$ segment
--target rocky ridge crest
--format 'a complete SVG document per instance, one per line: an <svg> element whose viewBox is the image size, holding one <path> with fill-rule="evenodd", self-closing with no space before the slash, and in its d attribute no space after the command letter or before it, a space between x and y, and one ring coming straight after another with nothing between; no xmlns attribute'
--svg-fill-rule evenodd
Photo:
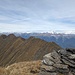
<svg viewBox="0 0 75 75"><path fill-rule="evenodd" d="M39 75L75 75L75 49L62 49L57 51L55 50L54 50L50 53L45 55L44 57L43 55L43 59L41 69L41 73L40 71Z"/></svg>

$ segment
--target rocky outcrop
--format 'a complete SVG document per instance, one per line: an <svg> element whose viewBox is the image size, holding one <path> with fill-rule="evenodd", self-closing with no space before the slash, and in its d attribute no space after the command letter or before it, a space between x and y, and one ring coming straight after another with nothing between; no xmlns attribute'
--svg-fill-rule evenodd
<svg viewBox="0 0 75 75"><path fill-rule="evenodd" d="M46 54L43 58L41 69L41 71L39 75L62 75L60 74L65 75L75 75L75 49L60 49L62 50L55 51L55 50L52 52L48 54Z"/></svg>

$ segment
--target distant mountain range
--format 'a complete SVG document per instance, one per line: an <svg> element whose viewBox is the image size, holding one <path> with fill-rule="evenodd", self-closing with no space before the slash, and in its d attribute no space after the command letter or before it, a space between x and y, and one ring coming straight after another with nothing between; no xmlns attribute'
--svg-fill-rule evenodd
<svg viewBox="0 0 75 75"><path fill-rule="evenodd" d="M35 36L33 37L39 38L48 42L55 42L56 43L63 48L75 48L75 34L71 32L69 33L70 32L62 33L53 32L49 33L13 33L17 36L21 36L22 38L26 38L26 39L30 37L31 36ZM2 34L7 34L7 35L11 33L4 33Z"/></svg>
<svg viewBox="0 0 75 75"><path fill-rule="evenodd" d="M55 42L56 43L63 48L75 48L75 34L71 34L61 33L22 33L18 34L20 33L15 33L16 36L20 36L24 38L30 38L28 37L33 36L44 40L48 42Z"/></svg>
<svg viewBox="0 0 75 75"><path fill-rule="evenodd" d="M22 37L17 36L19 37L15 37L18 35L16 33L16 36L13 34L11 34L7 36L5 35L1 35L0 38L0 66L7 66L16 62L28 61L33 60L38 60L42 59L43 56L48 53L52 51L53 50L57 50L61 48L61 47L56 44L57 43L51 42L47 42L38 38L31 37L27 39L21 38L24 37L25 36L21 35Z"/></svg>

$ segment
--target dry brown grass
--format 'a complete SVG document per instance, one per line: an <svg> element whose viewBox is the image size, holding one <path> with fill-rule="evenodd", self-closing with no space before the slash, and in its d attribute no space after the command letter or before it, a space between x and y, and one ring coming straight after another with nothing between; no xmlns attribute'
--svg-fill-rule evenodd
<svg viewBox="0 0 75 75"><path fill-rule="evenodd" d="M40 70L41 61L39 60L40 61L36 61L26 62L22 62L16 63L11 65L4 69L6 70L8 75L39 75L37 74L41 71Z"/></svg>
<svg viewBox="0 0 75 75"><path fill-rule="evenodd" d="M39 75L40 69L41 63L42 65L41 60L37 60L39 61L33 61L29 62L31 61L27 62L21 62L13 64L5 68L0 67L0 75ZM56 75L65 75L60 73L59 73Z"/></svg>
<svg viewBox="0 0 75 75"><path fill-rule="evenodd" d="M7 72L5 68L0 67L0 75L7 75Z"/></svg>

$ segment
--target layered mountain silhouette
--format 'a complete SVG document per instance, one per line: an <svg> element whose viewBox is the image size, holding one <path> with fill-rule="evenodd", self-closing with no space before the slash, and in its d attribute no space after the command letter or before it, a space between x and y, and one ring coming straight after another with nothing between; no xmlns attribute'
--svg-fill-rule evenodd
<svg viewBox="0 0 75 75"><path fill-rule="evenodd" d="M16 37L15 35L11 34L7 36L5 35L1 35L0 38L0 66L7 66L16 62L21 62L25 61L38 60L42 59L43 56L48 53L52 51L52 50L56 50L62 48L55 43L53 42L47 42L38 38L31 37L27 39L21 38L23 37Z"/></svg>
<svg viewBox="0 0 75 75"><path fill-rule="evenodd" d="M75 48L75 34L71 34L59 33L13 33L17 36L20 36L24 38L30 38L28 37L33 36L44 40L48 42L51 42L52 41L56 43L63 48Z"/></svg>

